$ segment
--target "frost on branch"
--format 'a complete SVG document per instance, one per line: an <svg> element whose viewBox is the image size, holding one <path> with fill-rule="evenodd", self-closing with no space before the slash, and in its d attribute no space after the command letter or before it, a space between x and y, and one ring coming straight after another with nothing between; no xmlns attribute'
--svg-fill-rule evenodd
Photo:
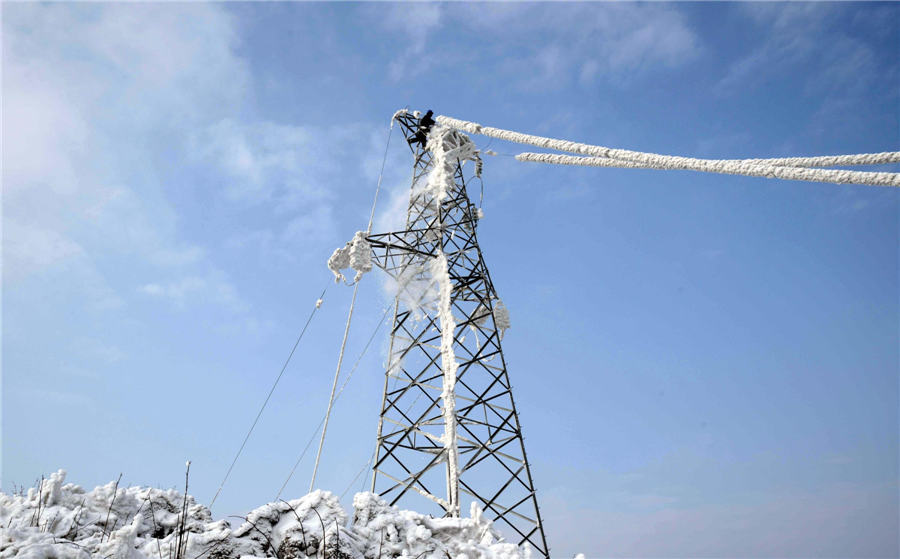
<svg viewBox="0 0 900 559"><path fill-rule="evenodd" d="M0 559L154 559L175 557L180 525L186 542L183 555L186 559L227 559L277 557L281 559L312 559L318 557L357 559L404 557L414 558L525 559L531 555L527 549L504 541L473 502L469 518L432 518L428 515L398 509L371 493L357 493L353 501L353 517L349 517L334 494L319 490L295 499L264 504L238 519L233 527L228 520L214 520L209 510L188 495L186 518L181 522L183 495L177 491L139 487L117 488L113 482L88 491L65 481L65 471L61 470L24 495L0 495Z"/></svg>

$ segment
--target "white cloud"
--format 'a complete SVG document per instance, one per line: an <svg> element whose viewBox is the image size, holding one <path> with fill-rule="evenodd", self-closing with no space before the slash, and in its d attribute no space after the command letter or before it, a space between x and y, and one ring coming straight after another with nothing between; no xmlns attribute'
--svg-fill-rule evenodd
<svg viewBox="0 0 900 559"><path fill-rule="evenodd" d="M205 165L211 165L225 177L224 194L234 201L256 203L275 200L281 208L290 201L292 209L298 205L320 200L328 196L328 189L319 179L321 174L334 170L334 159L328 157L327 149L341 140L333 133L313 127L285 125L269 122L239 123L231 119L224 119L211 125L191 139L193 156Z"/></svg>
<svg viewBox="0 0 900 559"><path fill-rule="evenodd" d="M5 281L15 282L29 275L35 270L66 261L77 260L84 257L84 251L79 244L51 229L42 228L7 217L4 221L4 244L3 249Z"/></svg>
<svg viewBox="0 0 900 559"><path fill-rule="evenodd" d="M404 230L408 211L411 185L399 181L384 189L379 206L379 210L374 221L373 231L377 233L384 233Z"/></svg>
<svg viewBox="0 0 900 559"><path fill-rule="evenodd" d="M168 169L152 162L167 150L174 155L187 141L186 130L235 110L244 93L247 75L243 62L233 52L235 38L232 21L221 8L209 5L172 6L140 5L24 5L4 6L3 160L4 276L6 288L21 286L37 274L65 272L67 281L58 288L69 290L71 301L94 298L116 307L123 302L110 272L121 265L212 273L203 248L178 236L177 211L168 201L165 182ZM119 260L116 267L100 265L111 258Z"/></svg>
<svg viewBox="0 0 900 559"><path fill-rule="evenodd" d="M101 310L117 309L123 305L123 301L92 262L90 256L81 245L50 227L36 223L30 223L17 217L4 217L3 222L2 272L4 289L17 285L33 275L49 272L39 283L43 289L64 290L76 285L79 301L85 303L90 309Z"/></svg>
<svg viewBox="0 0 900 559"><path fill-rule="evenodd" d="M229 186L228 196L241 201L261 201L273 199L283 204L285 197L302 196L305 201L330 197L333 190L325 180L340 177L345 171L375 173L374 161L380 165L384 147L384 128L364 123L345 123L329 126L294 125L260 121L249 123L239 123L231 119L222 119L191 138L193 157L205 165L210 164L227 177L234 179L235 184Z"/></svg>
<svg viewBox="0 0 900 559"><path fill-rule="evenodd" d="M373 233L384 233L404 230L407 216L412 177L411 166L413 162L409 150L405 147L390 150L385 161L384 173L372 229ZM370 175L375 176L380 169L384 152L383 137L380 141L374 135L371 141L371 149L373 153L379 151L377 158L373 157L367 165ZM398 125L392 132L392 145L405 142Z"/></svg>
<svg viewBox="0 0 900 559"><path fill-rule="evenodd" d="M798 129L793 140L772 153L801 154L826 140L831 144L840 143L842 138L855 138L858 143L871 136L871 122L882 122L887 131L887 121L896 117L897 84L900 73L900 61L894 52L879 45L885 40L884 29L877 18L886 14L880 7L866 6L858 8L833 3L749 3L739 5L741 13L747 15L754 33L754 42L746 47L744 55L733 61L726 60L728 70L713 87L713 93L724 98L772 88L790 89L795 93L796 102L811 103L807 127ZM860 33L852 20L866 18L866 34ZM890 147L870 146L868 150L879 151Z"/></svg>
<svg viewBox="0 0 900 559"><path fill-rule="evenodd" d="M559 81L566 70L567 63L565 58L565 54L559 45L555 44L544 47L537 51L534 57L535 66L534 71L533 80L540 82Z"/></svg>
<svg viewBox="0 0 900 559"><path fill-rule="evenodd" d="M362 181L371 181L374 188L384 151L385 129L362 123L323 126L293 125L268 122L240 123L230 119L224 119L195 134L191 141L193 161L219 180L225 197L243 212L262 207L267 216L263 227L253 230L235 231L224 243L232 249L255 249L268 260L295 260L298 246L310 249L322 242L334 240L340 219L348 217L357 224L368 218L368 214L350 215L358 210L335 206L342 189L358 188Z"/></svg>
<svg viewBox="0 0 900 559"><path fill-rule="evenodd" d="M335 208L340 189L360 188L360 179L374 179L372 168L381 161L385 127L342 123L328 127L241 118L253 101L250 70L238 50L237 22L224 6L213 4L21 4L4 6L3 160L4 286L10 296L41 301L40 295L50 289L70 305L88 304L92 309L120 308L134 302L157 300L178 308L213 304L232 314L230 324L252 323L250 304L224 266L234 254L222 253L220 244L278 262L289 262L338 236L336 223L352 211L351 219L367 220L369 208ZM201 200L238 216L222 236L207 235L180 203ZM411 34L414 49L425 49L428 32L440 24L440 8L425 5L412 11L419 25ZM40 315L53 318L59 308Z"/></svg>
<svg viewBox="0 0 900 559"><path fill-rule="evenodd" d="M400 29L410 37L413 49L419 51L423 49L429 35L440 26L442 10L440 4L434 3L413 3L409 4L397 4L391 5L385 22Z"/></svg>
<svg viewBox="0 0 900 559"><path fill-rule="evenodd" d="M369 13L388 30L398 30L407 37L407 47L393 60L389 64L389 75L395 81L418 74L424 69L423 58L429 36L440 28L442 20L442 6L437 3L402 3L391 4L385 9L385 5L379 5L377 9Z"/></svg>
<svg viewBox="0 0 900 559"><path fill-rule="evenodd" d="M205 276L187 276L163 283L148 283L137 288L140 292L146 295L166 300L181 309L191 302L212 302L219 308L225 308L233 312L241 312L247 309L247 304L241 300L234 287L219 273L211 273Z"/></svg>
<svg viewBox="0 0 900 559"><path fill-rule="evenodd" d="M458 17L458 24L482 34L488 44L495 42L503 44L509 71L517 76L516 81L529 88L553 88L573 79L585 84L598 80L620 82L654 69L678 67L696 58L701 52L700 41L679 11L668 6L618 3L572 4L560 3L528 4L509 4L495 3L460 6L452 14Z"/></svg>
<svg viewBox="0 0 900 559"><path fill-rule="evenodd" d="M648 66L659 65L666 67L677 67L695 57L699 51L699 39L687 25L680 13L670 9L653 9L635 7L615 14L616 25L607 25L603 32L611 34L602 49L608 54L610 69L618 72L644 69Z"/></svg>
<svg viewBox="0 0 900 559"><path fill-rule="evenodd" d="M759 43L749 49L749 54L731 64L728 73L715 84L715 92L721 95L730 95L748 88L760 87L774 79L794 80L794 68L803 67L810 78L804 85L806 93L832 90L841 94L867 90L878 71L875 55L863 41L848 34L843 24L840 6L823 3L749 3L740 5L740 10L761 30ZM818 71L808 71L811 66Z"/></svg>
<svg viewBox="0 0 900 559"><path fill-rule="evenodd" d="M330 206L320 205L313 211L294 218L287 223L282 234L281 240L287 245L297 247L302 247L307 244L332 238L337 234L333 212Z"/></svg>
<svg viewBox="0 0 900 559"><path fill-rule="evenodd" d="M390 5L378 4L363 9L364 24L375 25L400 37L403 45L399 53L387 66L391 80L409 79L429 71L450 71L460 64L473 65L487 59L492 66L497 63L515 86L528 89L556 88L575 79L585 83L601 79L608 82L622 82L648 71L664 68L676 68L696 58L701 51L700 41L679 10L657 4L595 3L582 4L570 3L407 3ZM444 28L452 28L453 45L449 49L442 45ZM470 44L464 42L473 34L478 40Z"/></svg>

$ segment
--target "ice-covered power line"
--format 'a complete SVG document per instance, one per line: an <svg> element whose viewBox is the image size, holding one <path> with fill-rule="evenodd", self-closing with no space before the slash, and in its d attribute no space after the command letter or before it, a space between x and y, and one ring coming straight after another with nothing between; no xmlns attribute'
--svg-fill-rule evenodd
<svg viewBox="0 0 900 559"><path fill-rule="evenodd" d="M807 167L791 167L767 164L753 164L740 160L700 160L699 164L685 161L690 158L675 157L654 163L640 163L624 160L601 157L583 157L560 154L526 152L515 155L518 161L580 166L635 168L670 170L689 170L725 174L840 184L855 184L875 186L900 186L900 173L855 171L811 168Z"/></svg>
<svg viewBox="0 0 900 559"><path fill-rule="evenodd" d="M813 169L813 167L870 165L900 162L900 152L891 152L830 156L763 159L729 159L723 160L695 158L657 154L599 146L533 135L486 126L445 116L439 116L435 119L441 124L472 134L478 134L507 141L586 156L582 158L562 155L525 153L517 156L517 160L572 165L684 170L822 182L860 184L879 186L900 186L900 173Z"/></svg>
<svg viewBox="0 0 900 559"><path fill-rule="evenodd" d="M870 153L843 155L804 157L767 158L741 159L733 159L721 160L728 162L741 162L749 164L767 164L780 166L801 167L826 167L849 166L865 166L895 163L900 162L900 152L881 152L877 153Z"/></svg>

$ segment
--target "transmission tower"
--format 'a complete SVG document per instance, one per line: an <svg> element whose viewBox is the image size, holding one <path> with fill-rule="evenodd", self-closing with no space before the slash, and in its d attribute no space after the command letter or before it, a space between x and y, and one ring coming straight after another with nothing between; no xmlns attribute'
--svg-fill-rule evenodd
<svg viewBox="0 0 900 559"><path fill-rule="evenodd" d="M445 516L459 517L461 496L471 497L511 540L531 546L540 556L550 557L501 345L509 317L496 293L475 234L481 211L468 199L463 167L468 159L480 170L480 160L471 139L457 131L442 127L413 113L401 112L395 116L411 148L415 162L405 231L368 235L375 263L396 281L397 292L371 488L393 505L406 496L421 496L436 504Z"/></svg>

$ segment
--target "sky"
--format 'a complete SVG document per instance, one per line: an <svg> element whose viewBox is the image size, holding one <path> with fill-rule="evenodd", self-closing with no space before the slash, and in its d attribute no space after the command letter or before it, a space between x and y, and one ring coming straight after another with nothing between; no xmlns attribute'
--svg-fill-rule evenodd
<svg viewBox="0 0 900 559"><path fill-rule="evenodd" d="M2 489L8 492L63 467L72 482L91 487L117 479L128 485L182 486L185 460L192 460L190 492L208 504L321 292L324 299L212 511L217 517L243 513L274 498L325 412L352 289L334 284L324 262L368 220L393 112L406 106L508 129L640 151L714 158L765 157L892 151L900 141L900 7L887 3L414 4L350 3L2 4ZM508 155L531 149L473 136L477 146L500 154L486 159L479 240L495 286L512 316L503 344L549 543L554 556L625 557L898 557L898 340L900 336L898 192L887 188L819 184L675 171L554 167L516 161ZM374 333L374 340L334 408L316 485L352 500L374 446L388 336L378 323L391 298L377 270L363 280L349 338L344 375ZM390 137L374 231L388 231L402 218L413 160L396 129ZM282 496L298 497L308 490L313 460L305 456Z"/></svg>

